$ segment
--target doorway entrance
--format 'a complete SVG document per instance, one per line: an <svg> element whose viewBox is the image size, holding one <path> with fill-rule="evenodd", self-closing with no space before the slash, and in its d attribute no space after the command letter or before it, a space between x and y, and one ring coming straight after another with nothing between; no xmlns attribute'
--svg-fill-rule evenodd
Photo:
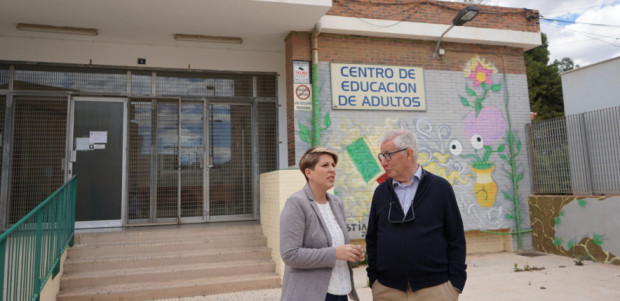
<svg viewBox="0 0 620 301"><path fill-rule="evenodd" d="M148 99L131 99L129 106L129 159L128 172L129 176L128 199L128 224L198 222L206 220L205 177L205 100L183 101L179 98L164 98Z"/></svg>
<svg viewBox="0 0 620 301"><path fill-rule="evenodd" d="M279 136L277 78L276 73L214 72L203 70L150 70L113 67L38 63L14 63L0 62L0 74L5 75L0 92L0 147L3 155L0 161L0 214L0 228L5 229L31 211L74 174L79 174L78 182L85 186L79 188L77 227L113 227L138 224L181 223L218 221L254 220L258 218L259 174L277 169L278 164Z"/></svg>
<svg viewBox="0 0 620 301"><path fill-rule="evenodd" d="M256 158L252 150L252 104L207 103L206 100L187 100L179 98L131 99L129 105L128 217L127 224L186 223L214 220L253 219L255 210L254 181L255 177L253 168Z"/></svg>
<svg viewBox="0 0 620 301"><path fill-rule="evenodd" d="M210 146L209 165L209 185L210 215L212 219L224 218L232 216L252 216L254 212L254 198L253 167L257 157L253 157L251 124L252 116L252 106L247 104L238 104L216 103L208 106L210 136L209 141Z"/></svg>
<svg viewBox="0 0 620 301"><path fill-rule="evenodd" d="M101 98L72 98L71 156L68 171L69 176L78 175L78 183L76 199L76 228L117 227L121 225L124 184L124 176L123 167L125 163L124 151L125 147L124 138L126 117L125 112L125 99Z"/></svg>

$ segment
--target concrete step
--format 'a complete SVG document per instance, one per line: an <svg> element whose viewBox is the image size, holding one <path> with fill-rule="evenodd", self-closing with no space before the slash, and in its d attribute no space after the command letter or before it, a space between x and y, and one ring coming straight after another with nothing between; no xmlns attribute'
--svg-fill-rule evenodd
<svg viewBox="0 0 620 301"><path fill-rule="evenodd" d="M78 289L61 290L57 297L57 301L108 300L132 300L136 301L147 300L217 294L236 291L241 291L261 289L276 288L280 287L280 279L278 275L272 272L270 273L258 273L219 277L197 278L190 280L179 280L146 282L99 287L86 287Z"/></svg>
<svg viewBox="0 0 620 301"><path fill-rule="evenodd" d="M266 245L266 236L255 234L249 235L244 233L243 235L227 236L221 235L210 237L178 237L174 239L158 240L151 238L147 240L117 241L96 242L87 244L78 245L71 249L69 255L76 259L82 256L104 256L108 254L121 254L125 255L134 254L148 254L155 250L158 252L164 252L186 250L196 250L208 248L237 248L262 246Z"/></svg>
<svg viewBox="0 0 620 301"><path fill-rule="evenodd" d="M162 226L140 227L127 227L119 229L108 229L101 231L77 230L74 241L74 246L88 245L93 243L146 241L155 240L162 241L178 239L180 237L192 237L194 238L203 237L226 236L263 234L260 225L255 222L238 222L236 223L213 223L206 226L204 224L182 225Z"/></svg>
<svg viewBox="0 0 620 301"><path fill-rule="evenodd" d="M60 283L61 289L56 300L144 300L214 294L238 291L280 287L280 278L275 272L275 264L271 258L271 251L267 246L267 241L259 224L255 222L190 225L124 228L116 231L76 233L74 246L69 249L63 268L64 272Z"/></svg>
<svg viewBox="0 0 620 301"><path fill-rule="evenodd" d="M82 256L77 258L68 256L63 267L66 272L70 272L130 268L137 268L153 266L163 266L180 265L196 263L240 260L249 258L271 260L270 255L270 249L265 246L228 249L209 249L185 251L181 252L176 251L159 253L154 252L143 254L110 254L98 256Z"/></svg>
<svg viewBox="0 0 620 301"><path fill-rule="evenodd" d="M139 268L107 270L103 271L83 271L63 274L63 280L61 284L61 290L75 289L82 287L93 287L114 285L120 283L126 284L148 282L183 280L191 280L205 277L207 275L228 276L261 273L267 273L275 271L275 263L262 259L264 260L243 260L214 263L193 264L164 266L155 266Z"/></svg>

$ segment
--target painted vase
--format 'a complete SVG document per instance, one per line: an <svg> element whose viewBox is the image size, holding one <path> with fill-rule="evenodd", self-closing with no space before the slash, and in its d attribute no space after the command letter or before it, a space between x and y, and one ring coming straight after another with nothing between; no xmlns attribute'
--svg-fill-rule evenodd
<svg viewBox="0 0 620 301"><path fill-rule="evenodd" d="M495 202L495 198L497 194L497 185L492 178L491 175L494 169L494 165L489 168L485 169L479 169L472 167L471 169L477 176L476 180L473 187L475 194L481 207L487 208L493 206Z"/></svg>

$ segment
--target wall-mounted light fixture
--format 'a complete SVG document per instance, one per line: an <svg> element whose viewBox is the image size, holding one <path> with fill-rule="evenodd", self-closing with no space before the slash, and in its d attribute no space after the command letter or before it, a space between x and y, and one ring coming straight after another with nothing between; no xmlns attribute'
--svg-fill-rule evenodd
<svg viewBox="0 0 620 301"><path fill-rule="evenodd" d="M455 26L461 26L470 21L474 19L479 13L479 9L475 6L467 6L458 13L453 20L453 24L447 29L443 33L440 37L433 52L433 58L437 58L440 42L441 40L446 33Z"/></svg>
<svg viewBox="0 0 620 301"><path fill-rule="evenodd" d="M98 29L88 28L71 27L63 26L58 26L35 24L19 23L15 26L17 30L38 32L55 33L66 34L81 35L98 36Z"/></svg>
<svg viewBox="0 0 620 301"><path fill-rule="evenodd" d="M201 35L179 34L174 34L174 40L179 41L207 42L212 43L221 43L236 44L240 44L243 42L242 38L236 37L215 36Z"/></svg>

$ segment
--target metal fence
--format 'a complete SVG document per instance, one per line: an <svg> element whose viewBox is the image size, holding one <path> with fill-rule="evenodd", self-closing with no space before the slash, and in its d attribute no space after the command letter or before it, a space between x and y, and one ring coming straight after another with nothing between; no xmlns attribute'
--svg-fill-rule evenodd
<svg viewBox="0 0 620 301"><path fill-rule="evenodd" d="M56 275L60 269L61 257L68 245L72 244L74 232L75 216L75 206L77 178L74 176L39 205L0 236L0 294L1 300L39 300L40 293L47 280L52 274Z"/></svg>
<svg viewBox="0 0 620 301"><path fill-rule="evenodd" d="M620 106L548 120L532 122L527 128L530 139L529 152L532 175L532 189L535 194L607 195L620 195Z"/></svg>

